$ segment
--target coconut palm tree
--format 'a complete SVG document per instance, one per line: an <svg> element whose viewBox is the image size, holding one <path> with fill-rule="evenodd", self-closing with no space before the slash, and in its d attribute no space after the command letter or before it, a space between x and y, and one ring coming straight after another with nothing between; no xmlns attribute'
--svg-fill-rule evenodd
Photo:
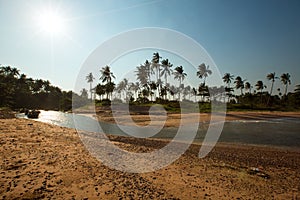
<svg viewBox="0 0 300 200"><path fill-rule="evenodd" d="M267 74L266 78L273 83L271 83L270 94L268 100L267 105L269 105L269 102L272 95L274 83L276 78L277 79L279 78L277 77L276 76L275 72Z"/></svg>
<svg viewBox="0 0 300 200"><path fill-rule="evenodd" d="M112 78L116 78L115 77L113 74L113 72L111 72L110 67L106 65L105 67L104 67L100 70L101 74L100 81L101 79L103 83L106 82L105 88L107 95L107 100L109 97L109 93L112 97L112 95L111 95L115 87L115 85L112 81Z"/></svg>
<svg viewBox="0 0 300 200"><path fill-rule="evenodd" d="M204 79L203 84L204 82L204 86L205 84L206 79L210 74L211 76L212 72L209 68L209 66L206 66L203 62L202 64L198 66L197 76L201 79Z"/></svg>
<svg viewBox="0 0 300 200"><path fill-rule="evenodd" d="M222 78L224 83L228 84L228 88L230 88L230 84L234 77L234 75L232 75L229 73L225 73L223 77Z"/></svg>
<svg viewBox="0 0 300 200"><path fill-rule="evenodd" d="M116 78L115 77L113 74L113 72L111 72L110 67L107 65L100 70L101 75L100 80L102 80L103 84L104 82L109 83L111 83L112 82L112 78Z"/></svg>
<svg viewBox="0 0 300 200"><path fill-rule="evenodd" d="M137 78L137 79L142 86L143 87L147 85L148 83L148 77L149 79L148 73L148 69L145 67L147 66L141 65L135 68L138 70L135 71Z"/></svg>
<svg viewBox="0 0 300 200"><path fill-rule="evenodd" d="M150 83L151 79L151 74L155 73L154 72L152 68L151 69L151 64L147 59L143 65L145 68L145 70L148 76L148 80Z"/></svg>
<svg viewBox="0 0 300 200"><path fill-rule="evenodd" d="M257 90L260 90L261 104L262 102L262 96L263 92L262 92L265 87L266 89L266 87L263 82L264 81L259 80L259 82L258 80L255 86Z"/></svg>
<svg viewBox="0 0 300 200"><path fill-rule="evenodd" d="M181 88L182 82L185 78L187 75L184 71L183 67L181 66L177 66L175 69L174 73L173 71L174 78L175 80L179 80L179 85L178 89L179 88ZM180 100L180 89L179 90L178 95L179 93L179 102Z"/></svg>
<svg viewBox="0 0 300 200"><path fill-rule="evenodd" d="M250 95L251 93L251 91L252 87L250 83L248 82L246 82L244 86L245 90L249 90Z"/></svg>
<svg viewBox="0 0 300 200"><path fill-rule="evenodd" d="M223 82L227 84L227 87L225 87L225 91L227 96L228 96L228 101L229 101L231 96L232 96L233 88L230 87L230 83L231 83L234 77L234 75L232 75L229 73L225 73L223 77L222 76Z"/></svg>
<svg viewBox="0 0 300 200"><path fill-rule="evenodd" d="M90 89L91 99L92 101L92 84L95 78L94 77L92 73L89 73L86 77L87 82L90 84Z"/></svg>
<svg viewBox="0 0 300 200"><path fill-rule="evenodd" d="M99 94L100 100L102 100L102 96L106 93L105 86L106 85L99 84L95 87L95 91L98 96Z"/></svg>
<svg viewBox="0 0 300 200"><path fill-rule="evenodd" d="M152 70L155 70L156 72L156 82L158 81L160 74L160 61L161 57L158 52L157 52L153 53L153 55L151 64Z"/></svg>
<svg viewBox="0 0 300 200"><path fill-rule="evenodd" d="M165 80L165 85L168 85L167 78L167 77L171 75L172 71L171 67L174 65L170 63L168 59L165 59L161 61L162 66L162 70L160 74L160 76L164 76Z"/></svg>
<svg viewBox="0 0 300 200"><path fill-rule="evenodd" d="M275 72L274 72L272 73L267 74L266 78L270 81L272 82L270 90L270 97L272 95L274 83L276 78L277 79L279 78L277 77L276 76Z"/></svg>
<svg viewBox="0 0 300 200"><path fill-rule="evenodd" d="M240 89L241 91L241 95L243 95L244 83L245 80L241 80L243 79L239 76L237 76L234 82L236 86L235 87L236 89Z"/></svg>
<svg viewBox="0 0 300 200"><path fill-rule="evenodd" d="M281 76L281 81L285 86L285 91L284 95L285 97L287 93L288 85L290 85L291 84L290 75L289 73L283 73Z"/></svg>

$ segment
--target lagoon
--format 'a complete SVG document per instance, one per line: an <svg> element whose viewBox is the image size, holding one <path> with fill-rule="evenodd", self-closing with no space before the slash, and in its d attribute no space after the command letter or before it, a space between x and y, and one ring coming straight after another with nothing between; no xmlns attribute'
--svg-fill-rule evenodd
<svg viewBox="0 0 300 200"><path fill-rule="evenodd" d="M300 148L300 120L296 118L276 118L278 119L256 120L242 120L226 121L220 137L218 141L220 142L250 144L256 145L273 146L295 148ZM33 119L33 120L69 128L76 128L79 130L93 132L103 132L107 134L125 136L129 136L115 124L103 122L99 122L91 117L77 114L54 111L44 111L42 110L38 119ZM150 138L172 139L176 135L178 128L174 127L164 127L160 132ZM206 123L200 123L197 134L194 140L195 143L201 143L206 135L208 124ZM27 117L23 113L17 114L17 118L25 118Z"/></svg>

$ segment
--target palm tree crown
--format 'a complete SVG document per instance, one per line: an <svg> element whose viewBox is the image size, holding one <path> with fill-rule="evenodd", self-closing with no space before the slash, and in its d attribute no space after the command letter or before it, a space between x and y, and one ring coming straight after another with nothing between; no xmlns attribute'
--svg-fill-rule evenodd
<svg viewBox="0 0 300 200"><path fill-rule="evenodd" d="M202 64L198 66L197 76L201 79L204 79L204 82L203 83L205 84L206 79L210 74L211 76L212 72L209 68L209 66L206 66L203 62Z"/></svg>
<svg viewBox="0 0 300 200"><path fill-rule="evenodd" d="M246 82L244 88L246 89L244 90L249 90L250 95L251 93L251 89L252 87L250 83L248 82Z"/></svg>
<svg viewBox="0 0 300 200"><path fill-rule="evenodd" d="M234 82L236 84L235 88L236 86L236 89L240 89L241 91L241 95L243 95L244 84L244 80L241 80L243 79L239 76L237 76Z"/></svg>
<svg viewBox="0 0 300 200"><path fill-rule="evenodd" d="M284 95L288 94L287 93L288 84L289 86L291 84L290 75L289 73L283 73L281 76L281 81L285 86L285 94Z"/></svg>
<svg viewBox="0 0 300 200"><path fill-rule="evenodd" d="M101 79L103 83L104 82L111 83L112 78L116 78L115 77L111 71L109 66L107 65L100 70L101 74L100 81Z"/></svg>
<svg viewBox="0 0 300 200"><path fill-rule="evenodd" d="M164 76L165 80L165 85L167 85L167 76L170 76L172 72L171 66L172 68L173 64L170 63L168 59L164 59L163 61L162 59L161 65L162 63L162 68L163 68L161 72L160 76Z"/></svg>
<svg viewBox="0 0 300 200"><path fill-rule="evenodd" d="M158 81L160 74L160 64L159 64L161 56L160 56L158 52L154 52L156 53L153 53L152 62L152 70L154 70L155 68L156 72L156 81Z"/></svg>
<svg viewBox="0 0 300 200"><path fill-rule="evenodd" d="M275 80L275 79L279 78L277 77L276 76L275 72L267 74L266 78L271 81L272 81L272 83L270 91L270 95L272 95L273 88Z"/></svg>
<svg viewBox="0 0 300 200"><path fill-rule="evenodd" d="M180 99L180 90L182 83L182 82L187 75L184 71L183 67L181 66L177 66L175 69L174 73L173 71L174 77L174 79L179 80L179 93L178 91L179 97L179 101Z"/></svg>
<svg viewBox="0 0 300 200"><path fill-rule="evenodd" d="M263 82L264 81L259 80L258 82L257 80L256 86L255 84L256 89L261 91L261 93L263 89L266 88L266 87Z"/></svg>
<svg viewBox="0 0 300 200"><path fill-rule="evenodd" d="M90 83L90 88L91 98L92 100L92 84L94 79L95 79L92 73L89 73L86 77L87 82Z"/></svg>
<svg viewBox="0 0 300 200"><path fill-rule="evenodd" d="M234 75L232 75L229 73L225 73L223 77L222 78L224 83L228 84L228 87L230 87L230 84L234 77Z"/></svg>

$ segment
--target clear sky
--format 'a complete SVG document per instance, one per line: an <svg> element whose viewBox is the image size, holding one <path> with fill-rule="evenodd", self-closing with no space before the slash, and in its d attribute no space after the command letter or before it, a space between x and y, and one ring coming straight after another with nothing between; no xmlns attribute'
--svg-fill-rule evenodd
<svg viewBox="0 0 300 200"><path fill-rule="evenodd" d="M92 51L97 48L100 44L115 35L135 28L152 27L159 27L172 29L183 33L194 39L205 48L215 62L222 74L229 72L235 75L239 75L254 85L257 80L263 80L266 85L270 85L265 77L267 73L276 72L278 76L283 73L287 72L291 74L292 85L289 90L293 90L295 84L300 84L300 1L266 0L191 0L187 1L171 0L86 0L52 1L42 0L38 1L30 0L0 0L0 28L1 32L0 43L0 64L13 66L19 68L24 73L34 78L48 79L53 85L57 85L66 90L73 89L76 79L82 64ZM113 69L117 77L125 72L123 68ZM151 59L151 54L136 61L136 65L141 64L140 60ZM53 13L51 20L47 19L49 10ZM98 80L99 75L95 74ZM279 82L275 87L280 86Z"/></svg>

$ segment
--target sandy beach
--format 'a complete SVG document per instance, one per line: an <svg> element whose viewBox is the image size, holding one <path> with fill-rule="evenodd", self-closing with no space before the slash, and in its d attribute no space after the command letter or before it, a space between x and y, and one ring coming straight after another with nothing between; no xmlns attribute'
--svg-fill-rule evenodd
<svg viewBox="0 0 300 200"><path fill-rule="evenodd" d="M300 151L257 146L219 143L208 156L203 159L198 158L199 145L192 145L185 154L172 164L155 172L137 174L127 173L108 168L89 154L75 130L25 119L0 119L0 154L1 158L0 171L1 176L0 183L0 199L100 199L300 199ZM122 148L134 152L145 152L160 148L166 145L167 141L109 136L112 141ZM258 114L247 113L247 118L260 118ZM284 113L289 117L298 117L298 114ZM238 113L229 113L231 118L235 118Z"/></svg>

